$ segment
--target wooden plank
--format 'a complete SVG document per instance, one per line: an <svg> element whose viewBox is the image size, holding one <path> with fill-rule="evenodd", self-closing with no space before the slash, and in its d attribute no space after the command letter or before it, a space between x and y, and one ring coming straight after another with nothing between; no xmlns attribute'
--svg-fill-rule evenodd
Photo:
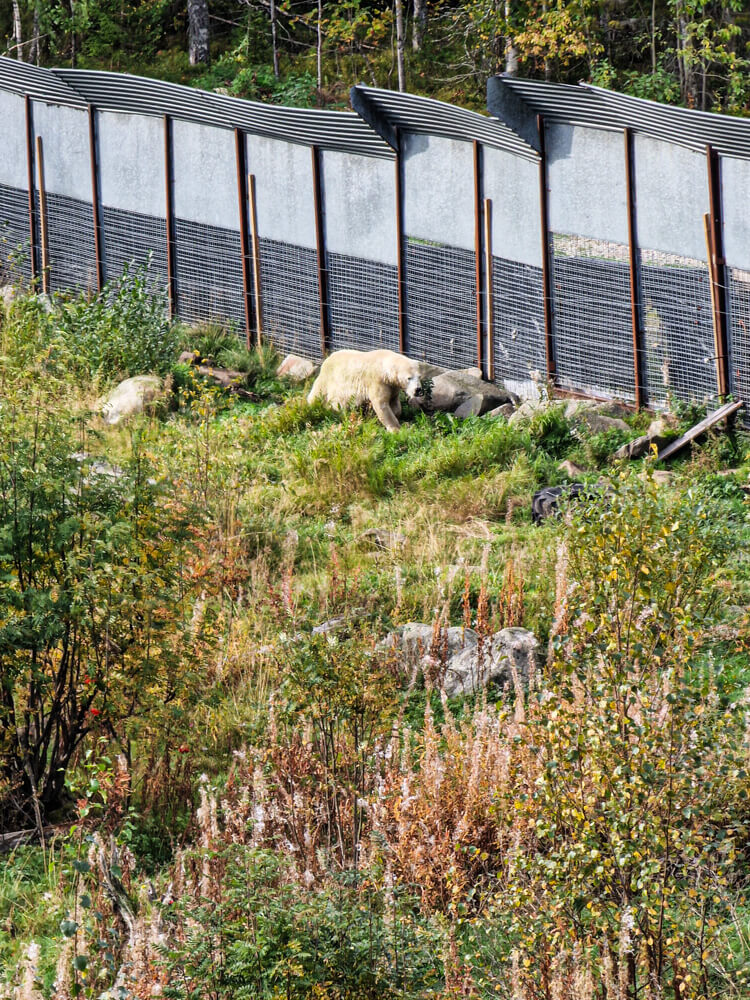
<svg viewBox="0 0 750 1000"><path fill-rule="evenodd" d="M745 405L743 401L735 401L724 405L715 411L709 414L701 421L679 438L669 444L658 453L658 460L663 461L670 458L685 446L721 420L729 418Z"/></svg>
<svg viewBox="0 0 750 1000"><path fill-rule="evenodd" d="M253 326L251 300L252 302L250 267L250 255L247 216L247 203L248 197L247 190L245 144L244 134L240 128L234 128L235 142L236 165L241 262L243 285L243 307L245 323L245 340L248 351L252 346ZM260 335L260 320L258 319L257 332L259 341ZM260 310L256 304L256 317L260 318Z"/></svg>
<svg viewBox="0 0 750 1000"><path fill-rule="evenodd" d="M709 214L704 214L704 230L708 259L714 341L714 355L716 370L717 394L721 400L726 394L726 386L723 379L722 354L720 324L720 306L718 298L718 292L715 263L715 249L713 241L713 233Z"/></svg>

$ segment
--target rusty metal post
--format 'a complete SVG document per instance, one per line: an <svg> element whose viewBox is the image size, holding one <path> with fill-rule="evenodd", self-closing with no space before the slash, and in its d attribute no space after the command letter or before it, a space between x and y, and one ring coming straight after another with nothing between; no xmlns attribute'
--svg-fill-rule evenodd
<svg viewBox="0 0 750 1000"><path fill-rule="evenodd" d="M251 300L250 253L248 234L248 221L247 202L248 204L245 140L244 134L240 128L234 128L236 160L239 230L243 287L243 307L245 323L245 340L248 350L252 345L253 317ZM260 333L260 309L256 303L255 311L258 321L258 336Z"/></svg>
<svg viewBox="0 0 750 1000"><path fill-rule="evenodd" d="M631 319L633 354L633 363L636 409L640 410L644 404L643 388L645 383L643 375L644 367L644 347L639 308L637 226L635 172L633 168L633 137L631 129L626 127L624 133L628 227L629 269L631 308Z"/></svg>
<svg viewBox="0 0 750 1000"><path fill-rule="evenodd" d="M263 332L262 308L261 266L257 214L256 183L255 175L251 174L248 179L249 183L250 229L250 234L252 250L252 257L254 292L256 319L257 343L261 343Z"/></svg>
<svg viewBox="0 0 750 1000"><path fill-rule="evenodd" d="M482 184L482 160L481 145L478 140L473 140L473 147L474 213L475 245L475 290L477 365L483 375L487 374L484 364L483 337L482 280Z"/></svg>
<svg viewBox="0 0 750 1000"><path fill-rule="evenodd" d="M173 194L172 141L172 121L170 115L164 115L164 144L166 243L169 317L175 318L177 306L176 299L176 283L174 235Z"/></svg>
<svg viewBox="0 0 750 1000"><path fill-rule="evenodd" d="M32 282L38 277L36 246L36 219L35 196L33 139L32 109L30 96L25 95L25 120L26 142L27 172L28 206L30 241L30 269Z"/></svg>
<svg viewBox="0 0 750 1000"><path fill-rule="evenodd" d="M399 351L402 355L407 353L407 329L406 306L405 268L404 257L404 211L403 188L403 166L400 151L400 135L397 130L397 148L395 160L395 191L396 213L397 262Z"/></svg>
<svg viewBox="0 0 750 1000"><path fill-rule="evenodd" d="M96 112L93 106L89 104L88 109L89 139L92 197L94 240L96 264L97 291L101 292L104 284L104 272L102 250L101 218L100 211L99 182L96 125Z"/></svg>
<svg viewBox="0 0 750 1000"><path fill-rule="evenodd" d="M320 158L320 149L314 144L311 149L314 203L317 261L318 283L319 294L321 351L323 358L327 354L330 344L328 297L328 276L326 258L325 235L323 219L323 198L321 181Z"/></svg>
<svg viewBox="0 0 750 1000"><path fill-rule="evenodd" d="M492 199L484 199L484 234L486 293L487 375L489 381L494 381L495 376L494 365L494 306L493 273L492 220Z"/></svg>
<svg viewBox="0 0 750 1000"><path fill-rule="evenodd" d="M711 276L717 363L717 387L720 398L725 398L729 390L730 376L728 357L728 341L725 272L726 262L724 258L720 159L718 153L711 145L706 145L706 151L709 193L711 241L709 267Z"/></svg>
<svg viewBox="0 0 750 1000"><path fill-rule="evenodd" d="M540 202L540 217L542 248L543 294L544 306L545 338L545 349L547 376L551 383L555 383L556 369L554 351L552 295L552 270L550 264L550 257L548 211L548 185L544 120L542 115L537 115L537 126L540 153L539 168Z"/></svg>
<svg viewBox="0 0 750 1000"><path fill-rule="evenodd" d="M45 294L49 292L50 263L49 255L48 218L44 167L43 144L41 136L36 136L36 160L38 180L39 202L41 253L41 268L42 290Z"/></svg>

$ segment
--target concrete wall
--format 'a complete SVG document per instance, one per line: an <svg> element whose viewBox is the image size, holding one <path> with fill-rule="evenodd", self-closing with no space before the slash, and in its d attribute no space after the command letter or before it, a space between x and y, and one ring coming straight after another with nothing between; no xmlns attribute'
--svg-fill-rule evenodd
<svg viewBox="0 0 750 1000"><path fill-rule="evenodd" d="M730 266L750 270L750 161L726 157L722 157L721 162L723 228L725 258Z"/></svg>
<svg viewBox="0 0 750 1000"><path fill-rule="evenodd" d="M637 230L637 241L641 248L668 252L699 260L707 260L703 216L709 210L707 163L705 155L676 145L641 135L635 135L634 142Z"/></svg>
<svg viewBox="0 0 750 1000"><path fill-rule="evenodd" d="M42 137L45 179L45 185L48 192L63 195L85 201L92 202L92 185L88 117L87 112L76 108L48 105L34 101L33 106L34 135Z"/></svg>
<svg viewBox="0 0 750 1000"><path fill-rule="evenodd" d="M247 137L247 158L248 172L255 174L259 236L309 248L316 248L311 148L268 138L252 135Z"/></svg>
<svg viewBox="0 0 750 1000"><path fill-rule="evenodd" d="M98 112L97 117L98 146L100 169L100 196L102 205L157 217L164 217L166 210L164 140L164 122L159 118L110 112Z"/></svg>
<svg viewBox="0 0 750 1000"><path fill-rule="evenodd" d="M2 142L0 142L0 184L27 190L27 167L25 129L25 111L23 98L11 93L0 91L0 122L2 122Z"/></svg>
<svg viewBox="0 0 750 1000"><path fill-rule="evenodd" d="M577 235L624 244L628 243L627 210L627 199L624 138L621 132L615 133L593 128L557 124L547 126L546 137L548 164L549 205L549 227L552 232Z"/></svg>
<svg viewBox="0 0 750 1000"><path fill-rule="evenodd" d="M203 224L239 230L239 207L237 189L236 155L234 135L231 131L173 119L172 126L173 187L173 206L175 217Z"/></svg>
<svg viewBox="0 0 750 1000"><path fill-rule="evenodd" d="M391 161L325 150L322 154L325 229L327 250L333 252L394 265L398 263L398 247L395 190L395 165Z"/></svg>
<svg viewBox="0 0 750 1000"><path fill-rule="evenodd" d="M405 232L408 236L442 243L474 251L474 190L473 149L471 143L432 136L404 133L402 137L403 147L402 155L404 175L404 220Z"/></svg>
<svg viewBox="0 0 750 1000"><path fill-rule="evenodd" d="M531 265L542 267L542 247L539 196L539 169L538 164L491 147L484 147L483 152L483 167L484 197L492 199L492 231L493 255Z"/></svg>

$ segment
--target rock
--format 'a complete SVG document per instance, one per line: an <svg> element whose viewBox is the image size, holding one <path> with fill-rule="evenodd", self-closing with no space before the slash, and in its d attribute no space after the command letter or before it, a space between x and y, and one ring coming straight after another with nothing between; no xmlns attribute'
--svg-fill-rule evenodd
<svg viewBox="0 0 750 1000"><path fill-rule="evenodd" d="M585 424L589 431L594 434L616 430L628 432L631 428L620 418L608 416L593 409L582 409L577 411L574 418L576 422Z"/></svg>
<svg viewBox="0 0 750 1000"><path fill-rule="evenodd" d="M513 401L513 396L506 389L484 381L473 373L474 369L464 371L446 371L433 378L429 405L431 409L447 412L453 412L461 405L474 397L480 397L483 401L483 413L502 404Z"/></svg>
<svg viewBox="0 0 750 1000"><path fill-rule="evenodd" d="M472 416L481 416L488 412L494 401L483 395L477 395L471 397L460 405L454 412L455 416L462 419ZM502 404L506 406L510 405L512 408L512 404Z"/></svg>
<svg viewBox="0 0 750 1000"><path fill-rule="evenodd" d="M18 297L18 288L10 284L0 286L0 302L8 306Z"/></svg>
<svg viewBox="0 0 750 1000"><path fill-rule="evenodd" d="M417 663L429 676L436 677L442 672L442 687L449 697L469 694L493 681L513 685L513 664L522 683L527 682L536 658L539 644L532 632L522 628L506 628L495 634L484 644L480 654L479 636L474 630L451 626L442 635L445 645L442 651L432 649L433 625L410 622L387 636L383 643L387 648L399 647L410 665Z"/></svg>
<svg viewBox="0 0 750 1000"><path fill-rule="evenodd" d="M405 535L383 529L376 528L367 530L360 535L360 539L371 543L377 548L386 551L397 549L405 545L407 539Z"/></svg>
<svg viewBox="0 0 750 1000"><path fill-rule="evenodd" d="M121 479L125 474L124 470L118 466L113 465L105 461L99 460L94 458L85 452L75 452L70 456L75 460L85 469L85 477L86 482L91 482L93 477L98 476L104 476L111 479Z"/></svg>
<svg viewBox="0 0 750 1000"><path fill-rule="evenodd" d="M292 354L288 354L282 361L277 370L276 374L287 378L295 382L302 382L315 374L318 370L318 366L308 359Z"/></svg>
<svg viewBox="0 0 750 1000"><path fill-rule="evenodd" d="M557 469L565 474L571 479L576 480L581 478L584 474L585 470L570 460L565 460L558 464Z"/></svg>
<svg viewBox="0 0 750 1000"><path fill-rule="evenodd" d="M178 363L192 365L197 365L201 359L199 351L183 351L178 358Z"/></svg>
<svg viewBox="0 0 750 1000"><path fill-rule="evenodd" d="M508 424L516 424L524 422L531 419L537 412L548 407L550 402L542 398L536 400L528 399L521 403L521 404L508 419Z"/></svg>
<svg viewBox="0 0 750 1000"><path fill-rule="evenodd" d="M360 620L365 617L366 611L364 608L352 608L345 615L338 616L312 627L311 634L315 635L328 634L338 631L355 622ZM304 637L303 633L298 633L292 638L296 641L300 641Z"/></svg>
<svg viewBox="0 0 750 1000"><path fill-rule="evenodd" d="M147 407L158 399L162 391L162 380L156 375L141 375L124 380L111 392L101 407L101 413L106 423L114 425L118 423L123 419L142 413Z"/></svg>
<svg viewBox="0 0 750 1000"><path fill-rule="evenodd" d="M654 470L652 473L653 480L657 486L668 486L674 480L674 475L672 472L665 470Z"/></svg>
<svg viewBox="0 0 750 1000"><path fill-rule="evenodd" d="M571 419L578 415L583 411L592 411L607 417L616 418L623 418L629 415L631 411L623 404L614 400L609 400L601 401L585 399L571 399L567 404L565 410L565 417Z"/></svg>
<svg viewBox="0 0 750 1000"><path fill-rule="evenodd" d="M670 439L674 433L673 422L667 417L661 417L651 422L645 435L628 442L616 451L613 457L617 459L635 459L640 458L649 453L653 444L660 450Z"/></svg>
<svg viewBox="0 0 750 1000"><path fill-rule="evenodd" d="M483 415L488 418L505 418L507 421L515 411L515 406L511 403L506 403L494 408Z"/></svg>

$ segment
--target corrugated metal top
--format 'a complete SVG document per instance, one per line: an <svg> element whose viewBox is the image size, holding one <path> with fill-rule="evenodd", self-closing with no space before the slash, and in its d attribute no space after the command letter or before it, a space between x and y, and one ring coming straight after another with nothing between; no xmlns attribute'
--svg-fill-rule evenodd
<svg viewBox="0 0 750 1000"><path fill-rule="evenodd" d="M410 132L437 135L467 141L475 140L534 160L538 159L538 154L519 136L498 119L489 117L449 104L432 99L405 93L361 86L353 88L385 118L391 128Z"/></svg>
<svg viewBox="0 0 750 1000"><path fill-rule="evenodd" d="M79 107L86 107L86 101L74 90L48 70L26 63L0 56L0 89L1 89L47 103Z"/></svg>
<svg viewBox="0 0 750 1000"><path fill-rule="evenodd" d="M53 71L55 76L80 93L86 101L98 109L161 116L168 114L175 118L226 128L239 127L248 132L296 143L392 159L396 154L372 128L356 115L348 112L293 108L244 100L149 78L106 72L59 69Z"/></svg>
<svg viewBox="0 0 750 1000"><path fill-rule="evenodd" d="M584 84L572 86L502 76L497 78L504 86L508 87L529 106L530 112L543 115L547 121L570 123L615 130L629 127L635 132L701 151L709 144L722 154L750 159L750 120L667 105Z"/></svg>

